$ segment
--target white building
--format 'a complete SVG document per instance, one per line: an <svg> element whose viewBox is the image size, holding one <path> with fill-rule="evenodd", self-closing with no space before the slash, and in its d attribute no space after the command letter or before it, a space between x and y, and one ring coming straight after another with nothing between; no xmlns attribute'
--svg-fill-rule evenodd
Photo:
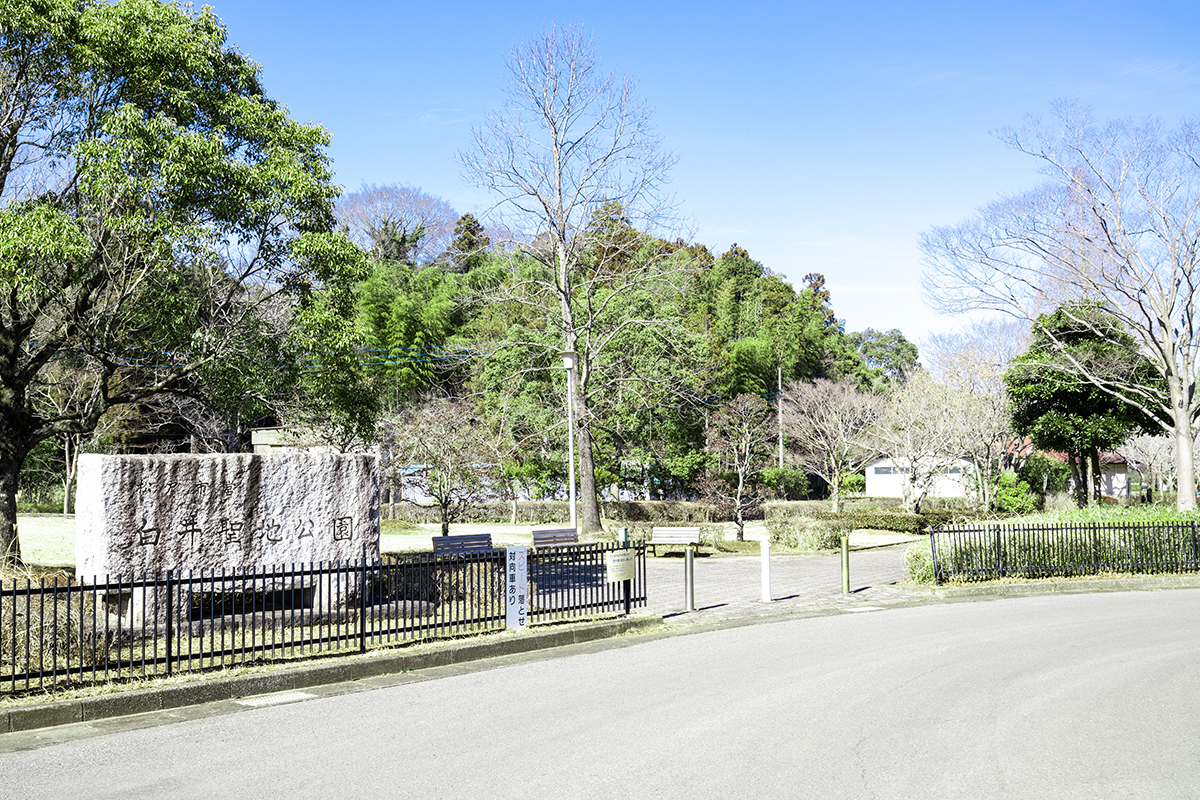
<svg viewBox="0 0 1200 800"><path fill-rule="evenodd" d="M908 481L910 469L908 460L881 458L867 465L865 470L866 492L867 497L903 497L903 484ZM933 498L944 497L964 497L968 495L968 485L966 479L973 467L968 459L959 459L951 466L944 468L941 474L936 475L927 497Z"/></svg>

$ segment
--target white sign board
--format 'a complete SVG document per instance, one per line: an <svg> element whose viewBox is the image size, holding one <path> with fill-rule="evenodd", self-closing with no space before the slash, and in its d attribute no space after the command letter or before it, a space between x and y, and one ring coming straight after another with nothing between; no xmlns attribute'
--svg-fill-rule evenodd
<svg viewBox="0 0 1200 800"><path fill-rule="evenodd" d="M636 567L635 551L631 549L622 549L605 552L605 562L608 582L619 582L627 580L634 580Z"/></svg>
<svg viewBox="0 0 1200 800"><path fill-rule="evenodd" d="M505 596L507 629L518 629L526 627L528 623L528 546L511 546L506 549L506 587Z"/></svg>

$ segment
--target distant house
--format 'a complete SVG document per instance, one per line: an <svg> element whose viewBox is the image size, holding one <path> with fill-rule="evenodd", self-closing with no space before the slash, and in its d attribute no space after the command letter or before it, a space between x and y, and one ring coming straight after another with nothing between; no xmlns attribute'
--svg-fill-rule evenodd
<svg viewBox="0 0 1200 800"><path fill-rule="evenodd" d="M1102 495L1112 497L1128 497L1130 493L1130 485L1127 462L1122 456L1111 452L1101 452L1100 457L1100 489ZM1063 463L1067 462L1067 454L1051 451L1044 451L1042 455Z"/></svg>
<svg viewBox="0 0 1200 800"><path fill-rule="evenodd" d="M908 480L910 469L908 459L897 459L881 458L869 463L865 469L866 495L870 497L903 497L903 484ZM972 468L971 462L964 458L943 469L942 473L936 476L927 497L964 497L968 495L968 487L966 478Z"/></svg>

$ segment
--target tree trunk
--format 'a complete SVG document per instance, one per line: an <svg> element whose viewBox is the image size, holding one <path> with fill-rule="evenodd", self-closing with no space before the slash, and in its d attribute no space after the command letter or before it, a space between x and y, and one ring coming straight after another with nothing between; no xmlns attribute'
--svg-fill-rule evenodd
<svg viewBox="0 0 1200 800"><path fill-rule="evenodd" d="M17 510L16 497L20 470L23 460L0 456L0 553L2 557L1 566L19 566L23 564L17 528Z"/></svg>
<svg viewBox="0 0 1200 800"><path fill-rule="evenodd" d="M1194 465L1193 441L1190 423L1186 414L1177 413L1175 427L1177 490L1176 506L1178 511L1191 511L1196 509L1196 483Z"/></svg>
<svg viewBox="0 0 1200 800"><path fill-rule="evenodd" d="M602 531L599 501L595 476L595 469L590 427L591 416L583 392L577 392L576 403L576 415L577 435L576 448L578 457L579 505L579 526L582 534L596 533Z"/></svg>
<svg viewBox="0 0 1200 800"><path fill-rule="evenodd" d="M1082 487L1084 482L1081 473L1078 454L1072 451L1068 451L1067 456L1067 462L1070 468L1072 485L1071 487L1075 496L1075 501L1078 508L1083 508L1086 504Z"/></svg>
<svg viewBox="0 0 1200 800"><path fill-rule="evenodd" d="M63 503L63 515L72 513L72 494L78 462L78 453L81 439L72 434L65 434L63 438L63 449L65 469L63 481L64 494Z"/></svg>
<svg viewBox="0 0 1200 800"><path fill-rule="evenodd" d="M832 513L839 513L840 491L840 486L841 482L840 477L835 477L835 479L831 484L831 509Z"/></svg>

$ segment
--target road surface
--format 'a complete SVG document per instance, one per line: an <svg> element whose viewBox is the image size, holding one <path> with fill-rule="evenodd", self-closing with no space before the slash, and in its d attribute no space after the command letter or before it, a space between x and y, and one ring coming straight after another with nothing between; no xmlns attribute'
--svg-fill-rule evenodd
<svg viewBox="0 0 1200 800"><path fill-rule="evenodd" d="M419 797L558 798L628 797L1064 798L1195 797L1200 790L1200 683L1199 590L1056 596L872 610L868 604L824 617L733 627L701 633L639 637L480 665L428 681L439 674L400 676L398 685L265 707L196 709L183 721L115 732L74 736L68 728L0 737L0 796L7 798Z"/></svg>

